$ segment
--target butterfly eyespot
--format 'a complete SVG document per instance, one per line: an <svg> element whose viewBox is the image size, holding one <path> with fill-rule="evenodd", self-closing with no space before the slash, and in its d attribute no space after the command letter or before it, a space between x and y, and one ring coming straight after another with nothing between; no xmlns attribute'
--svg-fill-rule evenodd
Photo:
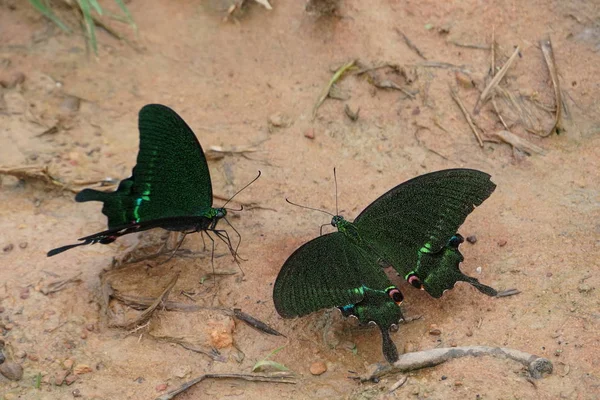
<svg viewBox="0 0 600 400"><path fill-rule="evenodd" d="M411 275L407 280L409 284L410 284L414 287L422 290L424 289L423 285L420 279L415 275Z"/></svg>
<svg viewBox="0 0 600 400"><path fill-rule="evenodd" d="M402 302L404 297L403 296L401 292L396 288L392 288L387 292L389 297L398 305L400 305Z"/></svg>

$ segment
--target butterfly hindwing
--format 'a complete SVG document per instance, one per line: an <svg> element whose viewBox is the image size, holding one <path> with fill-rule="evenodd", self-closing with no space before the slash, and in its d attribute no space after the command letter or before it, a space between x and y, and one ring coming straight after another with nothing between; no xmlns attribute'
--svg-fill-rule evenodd
<svg viewBox="0 0 600 400"><path fill-rule="evenodd" d="M362 237L386 262L390 264L403 276L413 270L417 265L420 250L424 248L427 252L434 253L441 251L475 207L481 204L496 188L489 175L480 171L467 169L450 169L427 174L416 177L395 187L370 204L354 221Z"/></svg>
<svg viewBox="0 0 600 400"><path fill-rule="evenodd" d="M341 232L334 232L316 238L306 243L295 251L284 264L275 283L273 295L275 306L280 315L287 318L306 315L320 309L338 307L359 303L364 297L364 291L363 286L383 290L391 285L388 278L373 258L368 256L362 249L356 246Z"/></svg>

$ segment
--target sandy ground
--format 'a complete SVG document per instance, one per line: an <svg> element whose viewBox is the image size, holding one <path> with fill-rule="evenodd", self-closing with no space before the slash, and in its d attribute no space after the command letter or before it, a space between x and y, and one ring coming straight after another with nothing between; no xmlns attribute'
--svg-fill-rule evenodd
<svg viewBox="0 0 600 400"><path fill-rule="evenodd" d="M82 36L66 36L24 2L0 1L0 78L6 80L21 72L26 79L14 87L0 88L0 164L4 167L40 165L64 182L128 177L138 146L137 112L144 104L156 102L172 106L194 130L205 149L256 150L209 160L215 194L227 198L262 170L262 178L236 198L247 206L231 220L243 238L240 248L246 275L218 276L216 288L202 278L212 270L199 234L188 238L183 247L200 252L197 258L177 257L161 265L155 259L113 268L113 261L135 245L158 234L126 236L110 246L95 245L46 259L46 251L106 228L98 203L75 204L72 192L30 180L3 177L0 192L0 331L8 361L23 365L23 379L12 383L0 375L0 395L7 399L151 399L206 372L251 373L253 365L279 346L286 346L271 358L297 374L297 385L207 380L177 398L262 398L600 399L599 195L600 151L600 7L593 1L340 1L337 18L306 13L302 1L274 1L272 12L256 4L224 23L227 1L135 1L128 4L139 27L139 39L122 27L139 51L99 30L99 58L88 55ZM454 167L478 168L491 174L498 190L462 225L461 234L478 236L477 244L463 244L463 271L498 289L519 288L521 295L492 299L461 283L438 300L397 281L405 296L404 315L421 318L402 325L392 337L401 351L413 351L453 345L505 346L544 356L554 361L554 374L531 382L519 363L491 358L466 358L409 374L406 385L388 395L389 388L400 376L389 376L376 383L361 384L348 377L383 359L377 330L360 329L336 313L320 312L298 320L282 320L272 307L272 285L282 264L295 248L316 235L329 216L287 205L283 199L335 211L332 167L338 170L340 213L352 220L365 206L394 185L425 172ZM546 131L552 124L553 89L538 41L550 35L569 113L564 122L565 132L544 139L525 130L508 102L499 97L498 104L513 132L545 150L545 154L524 155L505 144L486 142L481 149L448 91L454 85L470 111L485 84L490 64L490 49L465 47L458 44L490 45L493 26L497 43L497 66L503 65L518 44L522 50L500 85L533 110L530 124ZM106 287L131 296L157 297L177 272L181 275L168 299L181 303L242 309L284 333L288 338L267 336L217 311L156 311L148 324L132 331L109 326L139 313L113 299L106 308ZM365 76L348 75L337 86L344 100L327 99L312 121L312 107L335 68L354 58L368 66L386 62L403 66L405 77L386 68L375 72L375 79L393 81L416 96L390 89L376 89ZM503 128L489 102L475 118L488 139ZM183 348L173 341L183 340L203 349L221 345L222 361ZM237 270L223 244L217 247L216 270ZM43 294L50 283L78 277L55 293ZM308 370L315 361L325 361L328 372L313 377ZM427 61L409 47L395 29L400 29L421 50ZM344 114L344 105L361 112L355 123ZM456 67L430 68L424 62L446 62ZM429 334L433 323L442 331L439 336Z"/></svg>

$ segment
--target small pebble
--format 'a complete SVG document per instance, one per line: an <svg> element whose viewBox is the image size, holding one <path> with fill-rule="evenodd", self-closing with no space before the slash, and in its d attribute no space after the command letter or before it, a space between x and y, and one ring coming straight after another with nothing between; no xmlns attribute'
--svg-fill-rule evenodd
<svg viewBox="0 0 600 400"><path fill-rule="evenodd" d="M82 395L80 389L76 389L72 391L72 393L73 397L77 398L82 397Z"/></svg>
<svg viewBox="0 0 600 400"><path fill-rule="evenodd" d="M28 354L27 357L30 361L39 361L39 357L35 354Z"/></svg>
<svg viewBox="0 0 600 400"><path fill-rule="evenodd" d="M74 363L74 360L72 359L66 359L62 364L64 369L69 370L73 367Z"/></svg>
<svg viewBox="0 0 600 400"><path fill-rule="evenodd" d="M443 375L442 377L441 375L441 380L446 380L447 378L447 376Z"/></svg>
<svg viewBox="0 0 600 400"><path fill-rule="evenodd" d="M269 116L268 121L272 126L277 127L283 127L288 125L287 117L286 117L281 113L279 112Z"/></svg>
<svg viewBox="0 0 600 400"><path fill-rule="evenodd" d="M438 328L437 325L433 324L431 326L430 324L429 334L432 335L437 336L441 335L442 332L441 329Z"/></svg>
<svg viewBox="0 0 600 400"><path fill-rule="evenodd" d="M25 75L24 74L20 72L15 72L17 73L14 73L8 78L0 80L0 86L9 89L16 87L16 85L23 83L25 79Z"/></svg>
<svg viewBox="0 0 600 400"><path fill-rule="evenodd" d="M455 76L456 80L459 85L466 89L470 89L474 87L474 83L471 77L466 74L456 71Z"/></svg>
<svg viewBox="0 0 600 400"><path fill-rule="evenodd" d="M476 236L475 235L471 235L466 238L467 242L472 243L470 244L475 244L477 241L478 240Z"/></svg>
<svg viewBox="0 0 600 400"><path fill-rule="evenodd" d="M461 386L464 384L460 381L457 381L453 384L456 386Z"/></svg>
<svg viewBox="0 0 600 400"><path fill-rule="evenodd" d="M4 325L4 329L8 331L9 331L13 329L15 325L12 323L7 323Z"/></svg>
<svg viewBox="0 0 600 400"><path fill-rule="evenodd" d="M318 361L313 363L310 367L310 373L313 375L317 376L322 374L326 372L327 371L327 367L325 363L321 361Z"/></svg>
<svg viewBox="0 0 600 400"><path fill-rule="evenodd" d="M507 240L503 239L502 239L498 241L498 246L503 247L507 244Z"/></svg>
<svg viewBox="0 0 600 400"><path fill-rule="evenodd" d="M479 274L483 273L482 272L482 268L481 267L477 267L476 269L476 273Z"/></svg>
<svg viewBox="0 0 600 400"><path fill-rule="evenodd" d="M21 242L19 245L20 248L23 249L27 248L28 244L27 242Z"/></svg>
<svg viewBox="0 0 600 400"><path fill-rule="evenodd" d="M60 105L60 108L64 111L70 112L74 112L78 111L80 107L81 99L77 97L68 95L64 97L64 98Z"/></svg>
<svg viewBox="0 0 600 400"><path fill-rule="evenodd" d="M314 139L315 137L315 135L314 128L310 128L305 131L304 136L305 137L309 139Z"/></svg>
<svg viewBox="0 0 600 400"><path fill-rule="evenodd" d="M73 384L73 383L79 379L78 375L70 374L66 377L65 382L68 386L69 386Z"/></svg>
<svg viewBox="0 0 600 400"><path fill-rule="evenodd" d="M168 386L166 383L162 383L158 385L155 388L157 392L161 392L166 390Z"/></svg>
<svg viewBox="0 0 600 400"><path fill-rule="evenodd" d="M23 375L23 368L20 364L8 361L0 364L0 373L8 379L13 381L17 381L21 379Z"/></svg>
<svg viewBox="0 0 600 400"><path fill-rule="evenodd" d="M553 273L551 272L547 272L546 274L546 278L547 276L548 278L553 276Z"/></svg>
<svg viewBox="0 0 600 400"><path fill-rule="evenodd" d="M23 288L20 293L20 298L26 300L24 299L28 299L30 296L30 290L27 286L26 288Z"/></svg>
<svg viewBox="0 0 600 400"><path fill-rule="evenodd" d="M73 370L74 374L79 375L89 373L93 371L91 367L87 365L83 364L78 364L80 365L75 366Z"/></svg>
<svg viewBox="0 0 600 400"><path fill-rule="evenodd" d="M86 329L91 332L93 332L95 328L95 325L93 323L89 323L86 325Z"/></svg>
<svg viewBox="0 0 600 400"><path fill-rule="evenodd" d="M13 243L9 244L3 247L3 252L7 253L13 250L14 249L14 245L12 244Z"/></svg>
<svg viewBox="0 0 600 400"><path fill-rule="evenodd" d="M578 286L578 291L581 293L588 293L592 291L595 288L585 283L583 283Z"/></svg>
<svg viewBox="0 0 600 400"><path fill-rule="evenodd" d="M69 371L60 371L55 374L54 384L57 386L61 386L64 382L66 378L69 373Z"/></svg>
<svg viewBox="0 0 600 400"><path fill-rule="evenodd" d="M26 357L27 355L27 353L26 352L22 350L19 350L14 353L14 354L16 358L22 359Z"/></svg>
<svg viewBox="0 0 600 400"><path fill-rule="evenodd" d="M473 333L471 329L469 328L466 333L466 336L469 337L473 336Z"/></svg>
<svg viewBox="0 0 600 400"><path fill-rule="evenodd" d="M88 335L87 332L83 331L82 331L80 335L80 338L83 339L87 339Z"/></svg>

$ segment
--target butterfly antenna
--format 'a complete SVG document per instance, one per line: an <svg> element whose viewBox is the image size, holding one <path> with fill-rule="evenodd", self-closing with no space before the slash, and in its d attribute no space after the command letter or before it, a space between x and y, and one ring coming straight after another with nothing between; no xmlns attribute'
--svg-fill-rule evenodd
<svg viewBox="0 0 600 400"><path fill-rule="evenodd" d="M261 176L261 172L259 169L258 174L258 175L251 181L239 190L225 202L225 204L221 207L223 208L236 196L241 192L251 185L253 183Z"/></svg>
<svg viewBox="0 0 600 400"><path fill-rule="evenodd" d="M334 178L335 194L336 211L336 215L339 215L338 200L338 190L337 181L336 170L335 166L333 170L334 174Z"/></svg>
<svg viewBox="0 0 600 400"><path fill-rule="evenodd" d="M325 213L333 217L334 215L324 210L307 206L300 205L293 202L287 198L285 199L289 204L302 208L317 211Z"/></svg>

